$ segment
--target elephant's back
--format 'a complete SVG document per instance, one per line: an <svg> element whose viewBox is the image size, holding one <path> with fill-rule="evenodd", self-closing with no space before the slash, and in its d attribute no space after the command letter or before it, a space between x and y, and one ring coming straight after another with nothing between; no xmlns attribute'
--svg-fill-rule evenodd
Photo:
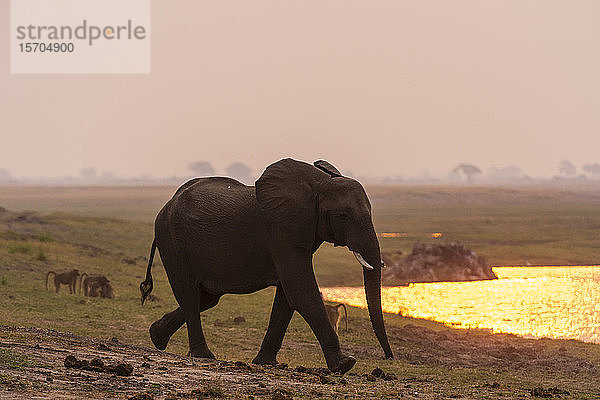
<svg viewBox="0 0 600 400"><path fill-rule="evenodd" d="M183 255L190 262L216 278L220 275L219 266L230 264L249 265L257 262L269 264L265 250L263 226L260 216L260 210L256 201L255 189L230 178L201 178L183 185L163 208L157 217L156 224L156 237L160 253L176 253L179 257ZM201 268L200 263L209 264ZM213 264L217 269L209 267Z"/></svg>
<svg viewBox="0 0 600 400"><path fill-rule="evenodd" d="M239 228L250 221L256 221L258 209L256 201L255 188L251 186L247 186L233 179L225 177L211 177L207 178L197 178L187 182L178 189L173 197L163 208L157 218L157 222L166 223L171 229L189 231L194 232L200 230L206 234L224 233L228 229Z"/></svg>

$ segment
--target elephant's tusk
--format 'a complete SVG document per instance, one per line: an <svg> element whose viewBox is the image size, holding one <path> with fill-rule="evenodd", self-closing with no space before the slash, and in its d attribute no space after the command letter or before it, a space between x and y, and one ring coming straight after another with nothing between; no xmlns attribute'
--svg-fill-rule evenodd
<svg viewBox="0 0 600 400"><path fill-rule="evenodd" d="M361 254L355 251L353 251L353 253L356 258L361 265L365 268L369 270L373 270L374 268L369 264L365 261Z"/></svg>

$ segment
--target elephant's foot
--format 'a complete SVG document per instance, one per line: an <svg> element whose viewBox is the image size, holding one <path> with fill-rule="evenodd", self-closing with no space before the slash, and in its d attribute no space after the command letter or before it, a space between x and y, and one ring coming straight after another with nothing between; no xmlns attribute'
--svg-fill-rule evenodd
<svg viewBox="0 0 600 400"><path fill-rule="evenodd" d="M178 308L172 312L166 314L160 319L154 322L149 329L151 339L156 348L163 351L166 348L171 336L185 323L182 309Z"/></svg>
<svg viewBox="0 0 600 400"><path fill-rule="evenodd" d="M165 350L170 339L170 335L166 334L164 329L161 325L161 320L154 322L151 326L149 330L151 339L156 348L160 350Z"/></svg>
<svg viewBox="0 0 600 400"><path fill-rule="evenodd" d="M196 348L192 349L188 352L188 356L195 358L216 359L215 355L210 351L206 344L199 346Z"/></svg>
<svg viewBox="0 0 600 400"><path fill-rule="evenodd" d="M273 356L266 355L259 352L256 357L252 360L252 364L261 365L277 365L278 363L276 359L276 355L271 355Z"/></svg>
<svg viewBox="0 0 600 400"><path fill-rule="evenodd" d="M338 362L334 365L328 365L328 368L333 372L338 372L344 374L350 370L355 365L356 361L355 357L341 355L338 360Z"/></svg>

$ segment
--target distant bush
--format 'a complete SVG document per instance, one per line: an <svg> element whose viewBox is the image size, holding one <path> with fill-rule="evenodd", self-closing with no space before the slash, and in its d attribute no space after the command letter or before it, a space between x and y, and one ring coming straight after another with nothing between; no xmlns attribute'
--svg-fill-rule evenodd
<svg viewBox="0 0 600 400"><path fill-rule="evenodd" d="M8 253L11 254L16 253L25 254L29 254L32 250L31 246L29 244L23 243L19 243L17 244L13 244L8 246Z"/></svg>
<svg viewBox="0 0 600 400"><path fill-rule="evenodd" d="M36 260L41 261L47 261L47 257L42 249L38 249L36 256Z"/></svg>
<svg viewBox="0 0 600 400"><path fill-rule="evenodd" d="M7 275L6 277L4 274L0 280L0 284L4 286L7 285L8 281Z"/></svg>
<svg viewBox="0 0 600 400"><path fill-rule="evenodd" d="M38 235L38 240L41 242L52 242L55 240L49 232L43 232Z"/></svg>

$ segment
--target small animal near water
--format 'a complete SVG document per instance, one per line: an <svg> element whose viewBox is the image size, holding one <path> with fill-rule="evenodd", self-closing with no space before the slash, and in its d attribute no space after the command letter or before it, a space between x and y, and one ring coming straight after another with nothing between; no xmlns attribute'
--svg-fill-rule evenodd
<svg viewBox="0 0 600 400"><path fill-rule="evenodd" d="M338 333L338 329L340 320L342 319L342 315L340 311L340 307L344 309L345 319L345 330L348 331L348 321L347 310L345 304L341 303L335 305L324 304L325 306L328 317L330 323L333 327L336 333Z"/></svg>
<svg viewBox="0 0 600 400"><path fill-rule="evenodd" d="M46 289L49 290L48 286L48 282L50 275L54 275L53 279L56 293L60 292L59 291L60 285L68 285L70 294L76 293L76 286L77 280L80 274L79 269L74 269L67 272L63 272L58 274L53 271L49 271L46 276Z"/></svg>
<svg viewBox="0 0 600 400"><path fill-rule="evenodd" d="M155 233L145 279L140 285L142 305L153 288L151 270L155 250L158 249L172 289L179 307L152 324L150 328L151 339L158 349L165 349L171 336L185 323L188 331L189 355L193 357L214 358L206 343L199 313L215 306L224 294L251 293L270 286L276 287L269 324L261 346L252 363L259 364L277 364L276 358L294 311L299 312L309 325L319 342L328 367L331 371L345 373L353 367L357 360L341 351L338 337L329 320L313 271L312 255L324 241L352 250L362 266L367 305L374 332L387 358L393 357L386 333L381 306L381 270L383 266L378 240L373 226L370 202L361 184L355 180L344 176L328 162L320 160L313 165L288 158L269 165L253 186L247 186L233 179L222 177L195 178L181 186L158 214L155 223Z"/></svg>
<svg viewBox="0 0 600 400"><path fill-rule="evenodd" d="M79 293L81 294L82 288L83 286L83 292L84 296L93 297L114 298L114 291L110 282L105 276L99 275L93 276L89 276L84 272L81 277Z"/></svg>

